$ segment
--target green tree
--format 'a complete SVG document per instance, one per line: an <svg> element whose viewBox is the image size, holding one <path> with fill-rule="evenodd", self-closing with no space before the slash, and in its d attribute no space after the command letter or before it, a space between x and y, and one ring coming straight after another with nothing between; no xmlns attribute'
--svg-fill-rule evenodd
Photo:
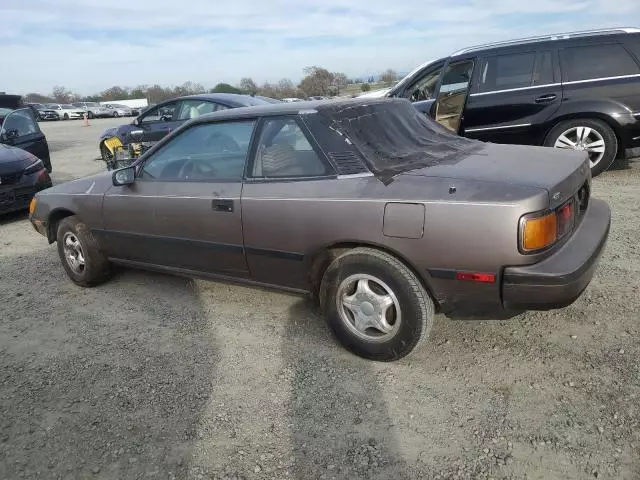
<svg viewBox="0 0 640 480"><path fill-rule="evenodd" d="M369 83L363 83L361 86L361 91L363 92L367 92L371 90L371 87Z"/></svg>
<svg viewBox="0 0 640 480"><path fill-rule="evenodd" d="M331 87L332 87L334 80L334 74L322 67L312 66L304 69L305 76L300 83L299 88L306 96L324 96L329 95L332 91Z"/></svg>
<svg viewBox="0 0 640 480"><path fill-rule="evenodd" d="M242 90L227 83L218 83L214 88L210 90L210 93L223 93L242 94L243 92Z"/></svg>

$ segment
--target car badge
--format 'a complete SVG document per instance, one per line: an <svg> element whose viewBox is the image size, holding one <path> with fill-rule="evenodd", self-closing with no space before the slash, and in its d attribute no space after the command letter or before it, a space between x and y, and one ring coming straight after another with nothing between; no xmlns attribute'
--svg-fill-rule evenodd
<svg viewBox="0 0 640 480"><path fill-rule="evenodd" d="M560 192L557 192L553 194L552 198L553 200L557 200L559 199L561 195Z"/></svg>

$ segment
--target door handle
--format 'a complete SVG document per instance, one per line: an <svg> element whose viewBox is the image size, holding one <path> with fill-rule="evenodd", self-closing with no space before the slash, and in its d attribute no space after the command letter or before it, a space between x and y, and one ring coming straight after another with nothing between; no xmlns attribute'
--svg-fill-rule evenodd
<svg viewBox="0 0 640 480"><path fill-rule="evenodd" d="M549 95L544 95L537 98L535 100L536 103L543 103L550 102L556 99L558 95L554 94L547 94Z"/></svg>
<svg viewBox="0 0 640 480"><path fill-rule="evenodd" d="M229 213L233 212L234 208L234 201L227 199L216 199L212 201L212 208L214 211L221 212Z"/></svg>

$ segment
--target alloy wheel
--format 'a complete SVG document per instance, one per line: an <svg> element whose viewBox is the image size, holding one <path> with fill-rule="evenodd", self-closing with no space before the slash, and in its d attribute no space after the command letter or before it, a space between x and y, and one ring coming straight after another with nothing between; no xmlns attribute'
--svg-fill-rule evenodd
<svg viewBox="0 0 640 480"><path fill-rule="evenodd" d="M583 126L578 126L570 128L562 133L555 142L554 147L556 148L569 149L577 151L586 151L589 156L591 167L592 168L600 162L604 156L606 147L603 136L595 129Z"/></svg>
<svg viewBox="0 0 640 480"><path fill-rule="evenodd" d="M385 282L373 276L364 274L354 274L344 279L339 285L336 296L337 308L340 318L351 332L362 339L375 342L386 341L395 335L400 325L401 319L401 311L398 299L394 292Z"/></svg>
<svg viewBox="0 0 640 480"><path fill-rule="evenodd" d="M72 232L65 232L63 239L63 247L66 261L71 270L77 274L82 274L86 268L85 258L82 246L76 235Z"/></svg>

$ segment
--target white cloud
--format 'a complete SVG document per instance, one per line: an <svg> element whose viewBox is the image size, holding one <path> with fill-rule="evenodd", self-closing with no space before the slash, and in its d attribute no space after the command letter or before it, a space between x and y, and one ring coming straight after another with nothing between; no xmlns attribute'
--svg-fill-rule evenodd
<svg viewBox="0 0 640 480"><path fill-rule="evenodd" d="M2 0L0 11L0 40L3 46L3 90L19 92L48 91L57 83L86 94L117 84L132 86L143 83L178 84L190 79L210 86L220 81L237 82L241 76L250 76L259 81L300 77L304 66L319 65L352 75L376 72L388 67L405 70L469 44L550 32L609 26L640 17L640 3L635 0L617 0L614 11L606 0L540 0L525 3L511 0L405 0L398 2L383 0L352 0L347 4L342 0L271 0L267 2L254 0L235 0L222 4L206 0L191 0L186 4L172 0L31 0Z"/></svg>

